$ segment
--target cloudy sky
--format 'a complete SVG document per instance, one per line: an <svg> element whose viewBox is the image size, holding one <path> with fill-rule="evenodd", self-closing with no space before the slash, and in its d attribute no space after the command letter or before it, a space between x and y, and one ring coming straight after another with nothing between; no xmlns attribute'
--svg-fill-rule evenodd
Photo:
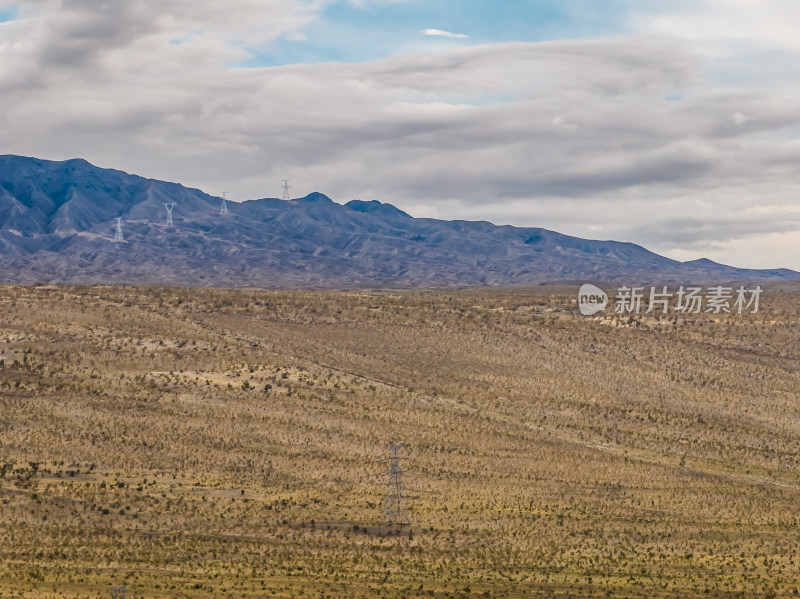
<svg viewBox="0 0 800 599"><path fill-rule="evenodd" d="M583 237L632 241L679 260L707 257L726 263L752 267L800 266L800 2L789 0L268 0L0 0L0 152L60 160L80 156L97 165L176 182L237 200L281 196L281 179L290 178L296 197L318 190L343 203L354 198L392 203L416 216L489 220L502 225L540 226Z"/></svg>

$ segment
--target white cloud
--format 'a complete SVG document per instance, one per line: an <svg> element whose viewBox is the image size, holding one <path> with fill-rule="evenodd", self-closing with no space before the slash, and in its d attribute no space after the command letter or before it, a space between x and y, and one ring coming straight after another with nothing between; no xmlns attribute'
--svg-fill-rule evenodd
<svg viewBox="0 0 800 599"><path fill-rule="evenodd" d="M735 125L742 126L752 119L742 113L737 111L733 115L732 119Z"/></svg>
<svg viewBox="0 0 800 599"><path fill-rule="evenodd" d="M436 29L426 29L422 32L428 36L435 36L451 38L466 39L469 37L468 35L459 33L452 33L447 31Z"/></svg>
<svg viewBox="0 0 800 599"><path fill-rule="evenodd" d="M296 31L289 33L285 38L291 41L304 42L308 41L307 35L300 31Z"/></svg>
<svg viewBox="0 0 800 599"><path fill-rule="evenodd" d="M83 157L99 165L184 183L238 200L280 195L280 180L289 176L297 194L320 190L343 202L354 197L392 202L416 215L486 219L508 224L541 226L585 236L631 240L682 258L707 257L744 266L800 266L800 213L794 208L800 189L795 170L800 156L800 95L792 88L718 84L708 77L708 56L672 36L620 37L602 40L493 44L433 53L408 53L365 64L332 63L257 69L232 68L257 47L267 52L275 40L299 35L323 5L297 0L144 0L128 3L99 3L88 0L30 0L21 9L20 19L0 27L0 112L5 116L0 141L3 151L55 159Z"/></svg>
<svg viewBox="0 0 800 599"><path fill-rule="evenodd" d="M666 11L663 5L647 5L639 2L631 3L634 8L631 19L634 25L642 31L667 35L715 46L718 51L726 51L719 45L722 40L727 44L738 42L800 50L800 38L797 34L797 24L800 20L800 5L794 0L693 0L689 2L672 2Z"/></svg>

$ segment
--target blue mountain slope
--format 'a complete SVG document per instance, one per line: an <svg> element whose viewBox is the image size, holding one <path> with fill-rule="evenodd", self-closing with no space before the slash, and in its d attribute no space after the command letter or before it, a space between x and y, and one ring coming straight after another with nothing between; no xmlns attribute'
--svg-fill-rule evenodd
<svg viewBox="0 0 800 599"><path fill-rule="evenodd" d="M375 201L352 201L342 206L319 192L289 202L271 198L228 204L229 215L219 215L219 199L178 184L147 179L115 170L97 168L82 159L57 162L14 156L0 156L0 280L6 282L60 281L67 282L157 283L219 286L307 287L528 285L549 282L708 282L800 279L798 272L780 269L763 271L732 268L705 260L682 263L659 256L635 244L580 239L544 229L497 226L487 222L451 221L414 218L393 206ZM113 243L114 218L122 218L125 243ZM175 202L174 227L166 227L164 202Z"/></svg>

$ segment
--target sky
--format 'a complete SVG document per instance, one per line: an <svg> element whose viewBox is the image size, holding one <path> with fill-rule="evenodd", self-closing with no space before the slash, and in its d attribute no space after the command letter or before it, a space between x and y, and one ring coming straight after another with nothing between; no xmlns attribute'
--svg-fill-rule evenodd
<svg viewBox="0 0 800 599"><path fill-rule="evenodd" d="M581 237L630 241L680 261L704 257L745 268L800 267L800 2L789 0L259 0L0 0L0 152L57 160L81 157L96 165L175 182L238 201L282 195L282 179L290 179L295 198L318 190L342 204L354 198L391 203L417 217L477 220L519 226L542 227Z"/></svg>

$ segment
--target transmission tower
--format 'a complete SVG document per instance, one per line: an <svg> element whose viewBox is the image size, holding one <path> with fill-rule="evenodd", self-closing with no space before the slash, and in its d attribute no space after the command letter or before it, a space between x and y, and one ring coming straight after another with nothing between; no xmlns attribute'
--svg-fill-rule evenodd
<svg viewBox="0 0 800 599"><path fill-rule="evenodd" d="M226 199L227 192L223 192L219 214L223 216L228 214L228 210L227 206Z"/></svg>
<svg viewBox="0 0 800 599"><path fill-rule="evenodd" d="M291 187L289 184L289 180L283 180L284 185L283 186L283 200L290 200L289 190Z"/></svg>
<svg viewBox="0 0 800 599"><path fill-rule="evenodd" d="M123 242L124 240L122 232L121 222L121 218L116 218L116 227L114 241L117 242Z"/></svg>
<svg viewBox="0 0 800 599"><path fill-rule="evenodd" d="M169 203L165 203L163 204L167 211L166 226L173 226L172 212L176 204L173 202Z"/></svg>
<svg viewBox="0 0 800 599"><path fill-rule="evenodd" d="M126 599L127 590L126 586L122 586L112 585L112 599Z"/></svg>
<svg viewBox="0 0 800 599"><path fill-rule="evenodd" d="M403 488L402 475L404 471L399 464L399 450L405 446L405 444L393 444L390 446L391 452L391 459L388 474L389 475L386 496L384 500L384 516L390 526L396 524L401 526L406 525L410 525L410 520L407 512L405 508L405 500Z"/></svg>

